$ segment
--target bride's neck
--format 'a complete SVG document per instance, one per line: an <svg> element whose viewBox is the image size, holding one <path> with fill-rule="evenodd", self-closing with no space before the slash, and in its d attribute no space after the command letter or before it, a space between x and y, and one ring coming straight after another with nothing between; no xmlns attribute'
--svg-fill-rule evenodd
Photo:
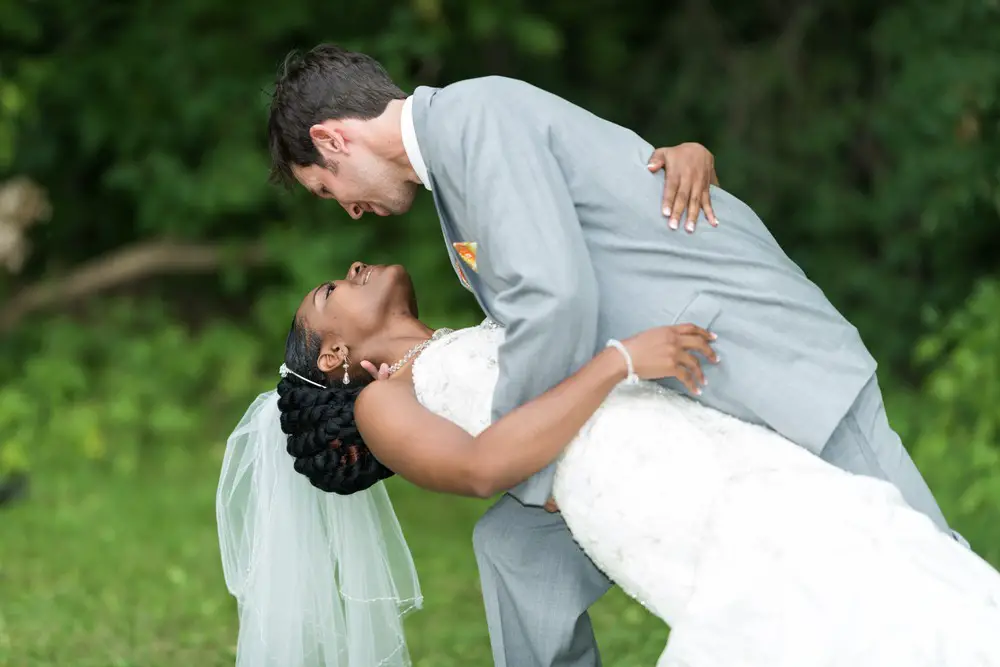
<svg viewBox="0 0 1000 667"><path fill-rule="evenodd" d="M407 316L391 320L380 335L371 344L371 350L367 355L367 360L372 362L377 368L383 363L391 366L401 359L415 346L431 338L435 331L414 317Z"/></svg>

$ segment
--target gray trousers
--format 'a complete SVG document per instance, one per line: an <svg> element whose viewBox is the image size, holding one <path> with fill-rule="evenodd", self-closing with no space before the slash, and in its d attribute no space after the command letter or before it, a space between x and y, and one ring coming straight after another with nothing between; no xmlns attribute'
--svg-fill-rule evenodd
<svg viewBox="0 0 1000 667"><path fill-rule="evenodd" d="M853 473L866 475L891 482L898 488L910 506L931 518L944 532L951 533L947 523L930 490L898 436L889 424L877 380L874 375L864 388L848 413L838 426L820 454L821 458L840 468Z"/></svg>
<svg viewBox="0 0 1000 667"><path fill-rule="evenodd" d="M499 667L600 667L601 661L587 609L613 585L577 546L561 516L537 507L525 506L506 494L477 523L473 537L495 665ZM878 385L874 375L821 452L821 458L847 471L888 480L899 488L910 505L927 515L947 533L948 526L929 489L898 437L889 425Z"/></svg>

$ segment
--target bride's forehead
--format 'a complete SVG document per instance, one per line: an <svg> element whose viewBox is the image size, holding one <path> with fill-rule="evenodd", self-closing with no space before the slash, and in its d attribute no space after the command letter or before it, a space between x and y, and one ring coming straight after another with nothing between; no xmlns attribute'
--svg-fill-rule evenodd
<svg viewBox="0 0 1000 667"><path fill-rule="evenodd" d="M315 297L317 293L318 286L317 288L312 289L305 295L296 311L296 318L307 318L310 313L314 313L316 310Z"/></svg>

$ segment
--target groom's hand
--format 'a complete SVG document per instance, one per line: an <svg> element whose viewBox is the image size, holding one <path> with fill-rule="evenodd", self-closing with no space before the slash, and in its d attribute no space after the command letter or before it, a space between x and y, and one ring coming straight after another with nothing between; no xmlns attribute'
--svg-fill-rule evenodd
<svg viewBox="0 0 1000 667"><path fill-rule="evenodd" d="M715 171L713 154L701 144L690 142L671 147L656 149L648 162L648 167L651 172L666 169L666 174L662 212L669 217L669 227L675 230L679 229L681 216L686 210L686 221L685 228L689 233L694 232L697 218L700 211L704 210L706 217L713 226L718 226L718 222L711 205L709 185L719 185Z"/></svg>

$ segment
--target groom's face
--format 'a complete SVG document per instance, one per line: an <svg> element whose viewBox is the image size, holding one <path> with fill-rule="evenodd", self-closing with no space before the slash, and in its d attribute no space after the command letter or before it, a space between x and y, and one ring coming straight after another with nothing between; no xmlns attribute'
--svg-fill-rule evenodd
<svg viewBox="0 0 1000 667"><path fill-rule="evenodd" d="M409 211L417 191L417 184L407 181L392 162L379 156L366 145L363 135L351 138L340 129L320 125L313 128L312 136L323 163L304 167L296 166L291 169L295 178L308 190L320 198L336 200L356 220L366 213L372 213L379 216L398 215Z"/></svg>

